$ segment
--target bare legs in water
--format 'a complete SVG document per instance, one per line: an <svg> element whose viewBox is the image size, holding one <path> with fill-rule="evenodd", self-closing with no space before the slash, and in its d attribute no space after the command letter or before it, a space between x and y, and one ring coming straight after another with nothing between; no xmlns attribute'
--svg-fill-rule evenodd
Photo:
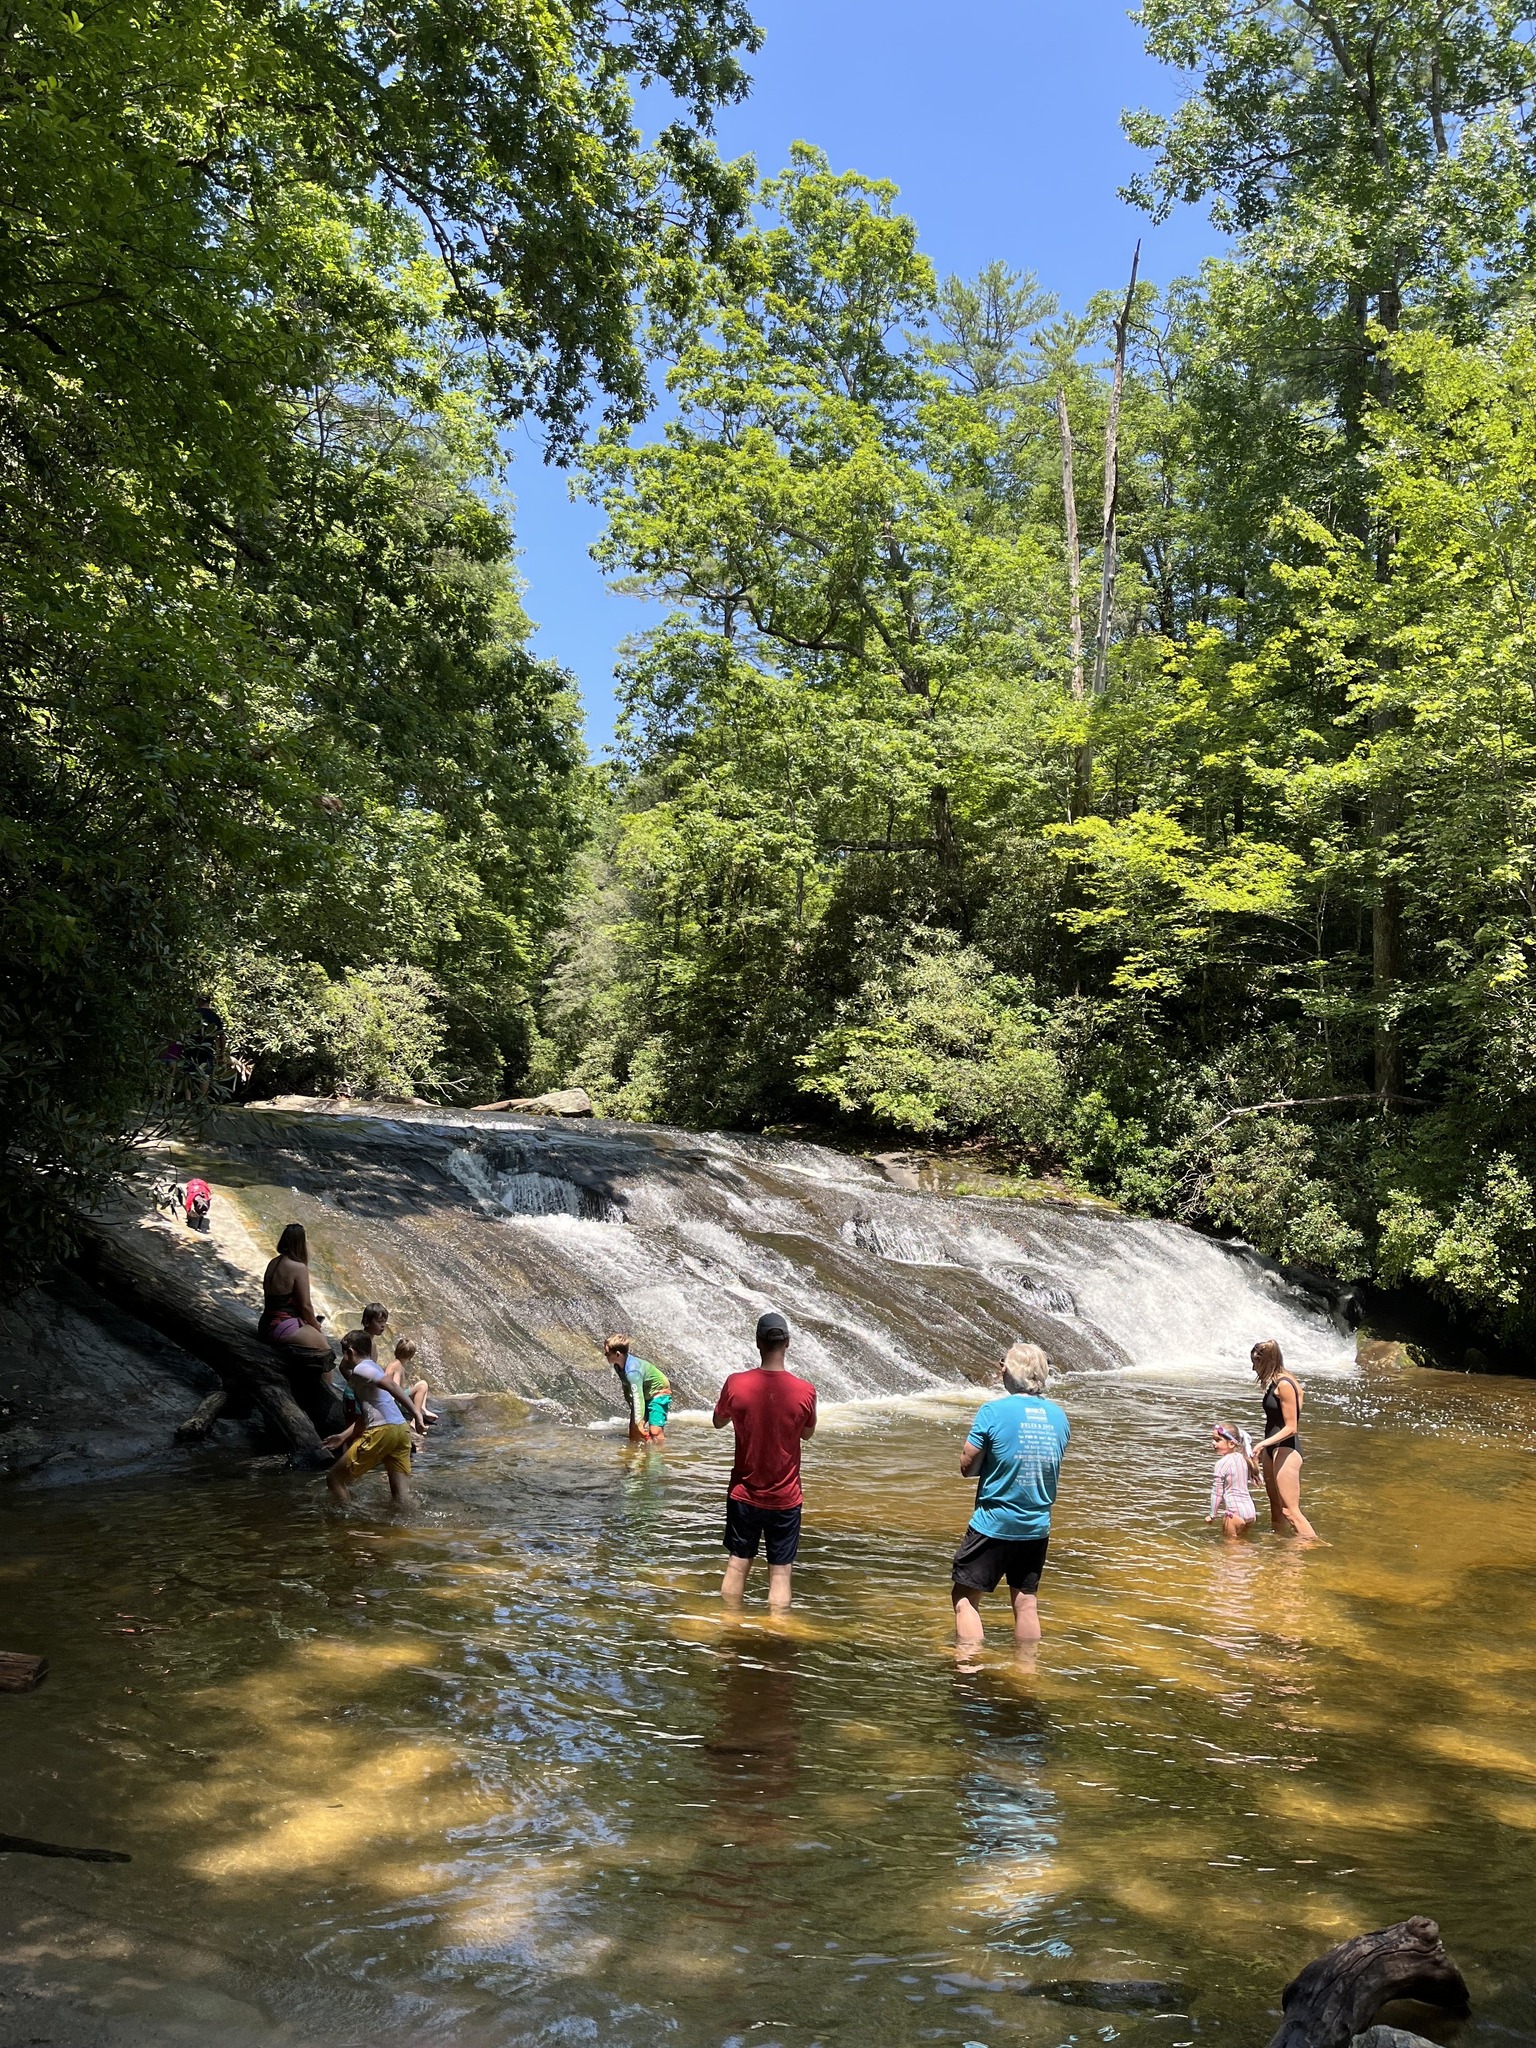
<svg viewBox="0 0 1536 2048"><path fill-rule="evenodd" d="M966 1587L952 1586L957 1645L976 1645L984 1641L984 1628L976 1595ZM1024 1646L1038 1643L1042 1636L1036 1595L1020 1591L1010 1591L1013 1612L1015 1645Z"/></svg>
<svg viewBox="0 0 1536 2048"><path fill-rule="evenodd" d="M1261 1470L1271 1509L1272 1527L1277 1533L1290 1534L1314 1541L1317 1533L1300 1509L1301 1455L1292 1447L1282 1446L1262 1453Z"/></svg>
<svg viewBox="0 0 1536 2048"><path fill-rule="evenodd" d="M747 1579L752 1560L732 1554L728 1560L721 1587L722 1600L729 1606L739 1607L743 1604ZM768 1606L771 1611L784 1612L790 1609L792 1602L791 1584L793 1567L789 1564L776 1565L769 1563L768 1568Z"/></svg>

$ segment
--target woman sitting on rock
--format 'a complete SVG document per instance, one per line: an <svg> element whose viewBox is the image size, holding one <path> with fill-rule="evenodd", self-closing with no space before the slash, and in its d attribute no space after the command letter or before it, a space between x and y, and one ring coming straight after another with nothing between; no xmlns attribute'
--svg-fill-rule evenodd
<svg viewBox="0 0 1536 2048"><path fill-rule="evenodd" d="M274 1258L263 1275L264 1303L257 1334L282 1354L285 1374L296 1400L323 1437L338 1429L341 1416L340 1395L331 1378L332 1347L320 1328L322 1318L313 1307L310 1288L306 1234L301 1224L291 1222L281 1233Z"/></svg>
<svg viewBox="0 0 1536 2048"><path fill-rule="evenodd" d="M302 1224L292 1222L284 1228L277 1243L276 1255L267 1266L263 1278L264 1304L257 1332L267 1342L292 1353L308 1354L304 1362L329 1367L332 1355L330 1343L320 1329L321 1318L314 1310L311 1297L306 1234Z"/></svg>

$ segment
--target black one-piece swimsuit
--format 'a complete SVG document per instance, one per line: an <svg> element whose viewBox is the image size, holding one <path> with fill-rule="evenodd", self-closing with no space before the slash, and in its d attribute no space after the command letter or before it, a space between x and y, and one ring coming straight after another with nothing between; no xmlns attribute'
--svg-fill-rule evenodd
<svg viewBox="0 0 1536 2048"><path fill-rule="evenodd" d="M1262 1402L1265 1425L1264 1433L1267 1438L1284 1424L1284 1411L1277 1392L1278 1379L1265 1387ZM1267 1447L1272 1454L1283 1448L1294 1448L1300 1455L1301 1449L1298 1427ZM1298 1421L1299 1426L1300 1395L1295 1381L1288 1375L1283 1376L1297 1393Z"/></svg>

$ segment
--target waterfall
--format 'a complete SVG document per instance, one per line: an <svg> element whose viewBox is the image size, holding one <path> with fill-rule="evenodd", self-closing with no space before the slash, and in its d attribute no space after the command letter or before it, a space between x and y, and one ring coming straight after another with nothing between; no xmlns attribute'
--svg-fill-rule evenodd
<svg viewBox="0 0 1536 2048"><path fill-rule="evenodd" d="M672 1377L681 1408L711 1405L724 1374L752 1360L752 1324L766 1306L784 1310L795 1331L792 1362L815 1379L825 1401L932 1392L989 1376L999 1352L1019 1336L1041 1342L1062 1371L1246 1376L1249 1345L1271 1335L1302 1370L1335 1368L1351 1349L1318 1307L1240 1254L1176 1225L1127 1219L1086 1205L923 1194L892 1187L876 1164L810 1144L606 1123L415 1113L286 1116L256 1111L241 1119L243 1162L280 1150L285 1200L310 1227L320 1266L389 1301L450 1388L507 1388L580 1417L614 1413L617 1389L598 1349L607 1330L622 1329Z"/></svg>

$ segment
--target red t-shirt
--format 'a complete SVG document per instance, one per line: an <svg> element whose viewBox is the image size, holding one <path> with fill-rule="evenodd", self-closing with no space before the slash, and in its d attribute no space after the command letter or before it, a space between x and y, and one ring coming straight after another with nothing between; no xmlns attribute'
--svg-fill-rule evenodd
<svg viewBox="0 0 1536 2048"><path fill-rule="evenodd" d="M735 1452L729 1496L765 1510L798 1507L804 1502L800 1479L802 1437L816 1422L816 1392L812 1383L785 1370L755 1368L728 1376L715 1409L715 1422L722 1427L728 1419L734 1426Z"/></svg>

